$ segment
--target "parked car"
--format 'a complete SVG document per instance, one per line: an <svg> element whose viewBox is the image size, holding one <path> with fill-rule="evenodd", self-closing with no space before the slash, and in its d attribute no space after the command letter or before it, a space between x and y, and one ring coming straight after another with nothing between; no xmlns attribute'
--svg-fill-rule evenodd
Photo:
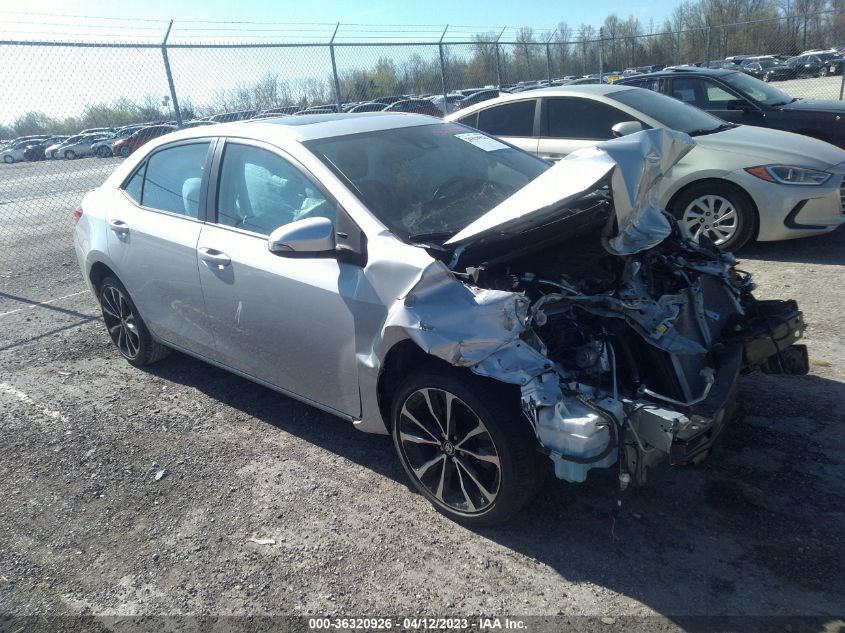
<svg viewBox="0 0 845 633"><path fill-rule="evenodd" d="M39 145L41 141L38 139L21 139L13 142L0 152L0 158L2 158L3 162L9 164L25 160L25 154L28 149L33 146Z"/></svg>
<svg viewBox="0 0 845 633"><path fill-rule="evenodd" d="M260 112L257 110L244 110L240 111L237 111L222 113L208 117L208 120L217 123L240 121L250 119Z"/></svg>
<svg viewBox="0 0 845 633"><path fill-rule="evenodd" d="M204 126L213 125L216 123L210 120L204 119L199 119L183 122L182 127L183 129L187 129L195 127L199 127Z"/></svg>
<svg viewBox="0 0 845 633"><path fill-rule="evenodd" d="M109 139L111 135L100 132L96 133L82 134L63 142L55 153L60 157L69 160L95 155L95 151L91 146L98 141Z"/></svg>
<svg viewBox="0 0 845 633"><path fill-rule="evenodd" d="M434 95L427 97L440 111L448 114L452 112L456 109L458 102L464 97L448 93L445 98L442 94L440 95Z"/></svg>
<svg viewBox="0 0 845 633"><path fill-rule="evenodd" d="M55 135L46 139L34 142L25 149L23 158L28 161L33 161L44 160L46 157L46 149L50 146L56 143L61 143L68 139L69 135Z"/></svg>
<svg viewBox="0 0 845 633"><path fill-rule="evenodd" d="M435 508L454 520L477 526L505 522L529 502L549 469L564 481L584 481L590 468L618 468L620 483L643 482L648 467L667 461L679 465L702 461L729 422L743 371L762 365L769 371L807 373L806 347L792 345L803 333L802 315L794 301L756 301L750 275L735 270L733 257L684 238L670 218L651 205L613 206L641 187L647 201L649 184L690 149L686 135L654 129L555 167L489 136L433 117L388 113L289 118L180 131L151 143L125 162L75 210L74 246L83 275L101 306L106 331L122 356L135 367L162 360L173 347L353 422L358 430L391 435L399 459L412 484ZM607 232L611 213L620 228Z"/></svg>
<svg viewBox="0 0 845 633"><path fill-rule="evenodd" d="M619 85L608 86L557 87L498 99L446 117L501 138L516 146L550 160L557 160L576 150L643 129L668 128L692 135L697 145L671 171L658 188L660 204L675 215L694 240L703 234L723 249L736 250L755 237L762 241L781 240L830 232L844 222L840 193L845 167L845 152L827 143L789 133L750 126L733 125L690 106L651 91Z"/></svg>
<svg viewBox="0 0 845 633"><path fill-rule="evenodd" d="M773 128L810 136L845 148L845 124L841 121L845 116L845 104L839 101L827 100L799 100L771 85L737 71L678 68L672 71L651 74L646 78L638 77L624 80L620 83L659 91L711 113L725 120L739 124Z"/></svg>
<svg viewBox="0 0 845 633"><path fill-rule="evenodd" d="M385 105L390 105L395 102L407 99L409 97L406 95L390 95L392 96L379 97L371 100L372 103L381 103Z"/></svg>
<svg viewBox="0 0 845 633"><path fill-rule="evenodd" d="M302 109L301 106L293 105L288 106L281 106L262 110L261 114L294 115Z"/></svg>
<svg viewBox="0 0 845 633"><path fill-rule="evenodd" d="M458 102L455 107L455 110L459 110L489 99L497 98L502 94L507 94L501 92L497 89L491 90L482 90L471 94L465 97Z"/></svg>
<svg viewBox="0 0 845 633"><path fill-rule="evenodd" d="M64 144L68 142L73 142L79 139L83 135L74 135L48 145L45 149L45 159L54 160L61 158L59 151Z"/></svg>
<svg viewBox="0 0 845 633"><path fill-rule="evenodd" d="M92 149L95 154L101 158L105 158L113 156L113 145L119 140L127 138L137 131L146 126L142 125L130 125L119 129L115 134L107 137L92 144Z"/></svg>
<svg viewBox="0 0 845 633"><path fill-rule="evenodd" d="M106 135L115 133L115 128L111 127L96 127L94 128L90 128L80 131L79 135L100 134Z"/></svg>
<svg viewBox="0 0 845 633"><path fill-rule="evenodd" d="M788 59L785 63L794 73L796 77L823 77L829 75L841 75L845 66L845 58L837 52L826 51L812 54L805 54Z"/></svg>
<svg viewBox="0 0 845 633"><path fill-rule="evenodd" d="M572 80L565 83L564 85L594 85L602 83L598 78L581 77L581 78Z"/></svg>
<svg viewBox="0 0 845 633"><path fill-rule="evenodd" d="M126 157L132 154L137 149L153 139L173 132L176 128L169 125L154 125L142 128L136 131L126 138L118 140L113 144L112 149L114 154L122 157Z"/></svg>
<svg viewBox="0 0 845 633"><path fill-rule="evenodd" d="M797 77L794 68L784 64L780 64L771 58L746 61L741 67L742 71L751 76L766 82L793 79Z"/></svg>
<svg viewBox="0 0 845 633"><path fill-rule="evenodd" d="M389 112L404 112L418 114L423 114L438 117L442 117L443 113L432 101L425 99L406 99L408 100L398 101L386 107L384 111Z"/></svg>
<svg viewBox="0 0 845 633"><path fill-rule="evenodd" d="M348 112L352 113L367 112L377 112L384 111L388 106L382 103L369 102L367 103L359 104L350 109Z"/></svg>

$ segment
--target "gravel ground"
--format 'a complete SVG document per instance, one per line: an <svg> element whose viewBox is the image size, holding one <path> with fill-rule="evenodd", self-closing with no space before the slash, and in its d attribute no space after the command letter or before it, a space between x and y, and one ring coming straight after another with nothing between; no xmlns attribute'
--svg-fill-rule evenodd
<svg viewBox="0 0 845 633"><path fill-rule="evenodd" d="M798 298L807 316L812 373L805 377L751 375L742 379L741 411L716 453L700 468L656 472L646 487L627 491L617 514L614 472L593 471L582 486L550 480L534 504L508 526L472 532L445 519L407 485L388 438L361 434L342 421L179 353L143 371L130 367L113 349L66 244L34 264L14 267L0 276L0 503L0 630L126 630L120 619L68 624L69 620L27 620L23 626L5 628L3 616L95 615L99 616L470 615L550 616L549 630L672 630L716 627L767 630L835 630L845 609L845 575L842 558L845 517L845 351L841 333L845 229L821 238L750 246L741 253L742 267L756 273L760 297ZM69 239L66 199L55 199L51 238L58 245ZM140 630L194 630L198 620L141 620ZM271 630L279 621L257 619L254 630ZM811 620L761 620L757 616L802 616Z"/></svg>

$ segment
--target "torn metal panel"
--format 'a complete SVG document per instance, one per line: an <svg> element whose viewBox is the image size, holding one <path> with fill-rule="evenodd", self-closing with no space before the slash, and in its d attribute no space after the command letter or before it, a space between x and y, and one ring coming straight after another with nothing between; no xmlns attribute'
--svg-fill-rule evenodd
<svg viewBox="0 0 845 633"><path fill-rule="evenodd" d="M652 129L610 141L572 153L491 210L470 224L445 243L452 246L468 243L489 235L514 233L552 218L566 208L567 204L599 188L612 171L610 180L619 231L608 243L613 254L632 254L654 246L671 234L671 228L659 204L656 185L666 172L694 147L694 142L687 134L663 129Z"/></svg>

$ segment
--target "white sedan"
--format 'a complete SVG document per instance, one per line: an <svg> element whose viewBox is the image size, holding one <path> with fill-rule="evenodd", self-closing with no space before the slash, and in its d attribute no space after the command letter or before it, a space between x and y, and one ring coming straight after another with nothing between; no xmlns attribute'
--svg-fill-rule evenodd
<svg viewBox="0 0 845 633"><path fill-rule="evenodd" d="M444 117L495 135L516 146L553 161L581 148L648 128L667 128L685 132L693 137L697 146L666 175L659 189L660 204L675 215L694 239L704 234L725 250L736 250L752 239L763 241L782 240L831 232L845 221L840 193L845 172L845 151L823 141L782 131L731 124L687 104L648 90L626 86L590 85L547 88L486 101Z"/></svg>

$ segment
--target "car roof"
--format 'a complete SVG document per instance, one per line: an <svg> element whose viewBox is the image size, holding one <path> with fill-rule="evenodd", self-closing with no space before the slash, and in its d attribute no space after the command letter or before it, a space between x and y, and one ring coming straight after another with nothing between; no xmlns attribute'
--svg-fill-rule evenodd
<svg viewBox="0 0 845 633"><path fill-rule="evenodd" d="M218 134L222 136L238 136L272 140L272 137L291 139L301 142L323 138L344 136L359 133L436 124L442 121L438 118L417 114L389 112L370 112L368 113L335 113L273 118L226 123L183 130L173 133L173 140L200 137L206 137L210 134Z"/></svg>
<svg viewBox="0 0 845 633"><path fill-rule="evenodd" d="M709 68L690 66L691 67L679 66L648 74L649 79L660 76L671 76L681 74L697 74L718 77L741 72L739 65L736 69L724 68ZM626 82L630 78L625 78L616 83Z"/></svg>

